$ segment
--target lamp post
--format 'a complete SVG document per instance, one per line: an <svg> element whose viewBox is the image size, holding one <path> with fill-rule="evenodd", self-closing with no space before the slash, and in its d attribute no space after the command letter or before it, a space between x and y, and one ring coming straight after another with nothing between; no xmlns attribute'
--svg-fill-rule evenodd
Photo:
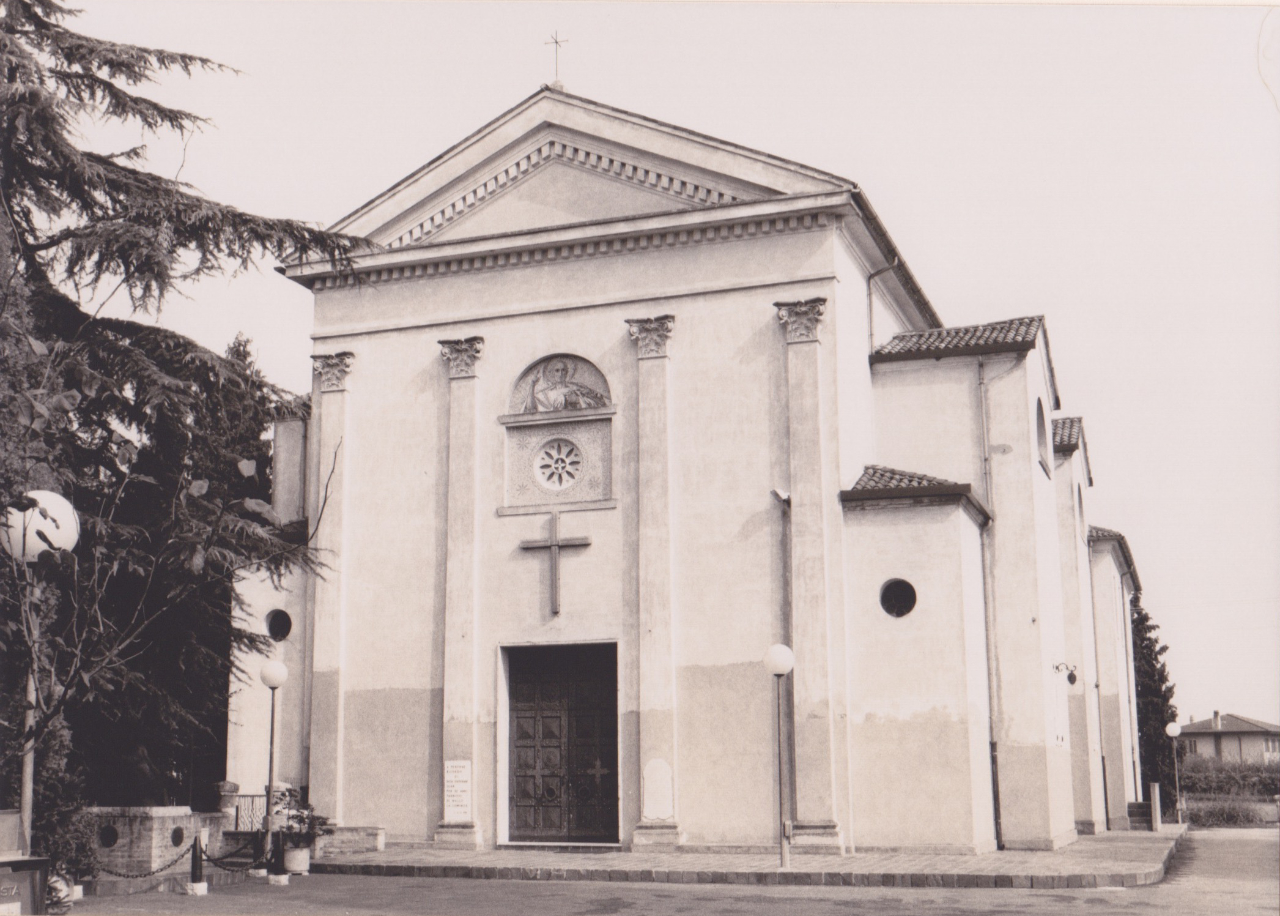
<svg viewBox="0 0 1280 916"><path fill-rule="evenodd" d="M25 494L26 500L35 504L23 509L12 507L6 511L4 525L0 529L0 545L16 562L21 563L25 574L21 610L22 621L27 632L34 632L34 627L27 625L35 613L31 605L39 592L32 567L45 550L73 550L79 539L79 521L74 507L62 495L44 490L33 490ZM28 671L25 684L24 744L22 754L20 793L20 822L25 854L31 853L35 745L34 734L36 722L35 711L37 684L33 669Z"/></svg>
<svg viewBox="0 0 1280 916"><path fill-rule="evenodd" d="M274 748L276 692L288 679L288 668L279 660L270 660L263 665L260 671L260 681L271 690L271 706L269 740L268 775L266 790L266 801L263 825L266 837L266 852L268 859L268 870L275 873L272 869L275 859L272 832L272 813L274 790Z"/></svg>
<svg viewBox="0 0 1280 916"><path fill-rule="evenodd" d="M1182 730L1179 724L1174 721L1166 725L1165 732L1170 737L1172 745L1174 767L1175 783L1176 817L1179 824L1183 823L1183 803L1181 798L1178 768L1178 762L1177 739Z"/></svg>
<svg viewBox="0 0 1280 916"><path fill-rule="evenodd" d="M788 646L781 644L774 644L767 651L764 658L766 669L775 679L777 706L778 744L778 801L780 836L780 867L787 870L790 866L789 827L786 817L784 766L782 679L794 669L794 654Z"/></svg>

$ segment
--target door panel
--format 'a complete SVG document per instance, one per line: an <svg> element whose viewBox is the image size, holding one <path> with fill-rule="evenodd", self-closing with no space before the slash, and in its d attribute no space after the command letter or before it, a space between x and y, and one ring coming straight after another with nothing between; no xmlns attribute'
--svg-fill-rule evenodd
<svg viewBox="0 0 1280 916"><path fill-rule="evenodd" d="M617 842L618 836L616 649L615 645L512 648L508 650L511 689L510 764L510 839L514 841L571 842Z"/></svg>

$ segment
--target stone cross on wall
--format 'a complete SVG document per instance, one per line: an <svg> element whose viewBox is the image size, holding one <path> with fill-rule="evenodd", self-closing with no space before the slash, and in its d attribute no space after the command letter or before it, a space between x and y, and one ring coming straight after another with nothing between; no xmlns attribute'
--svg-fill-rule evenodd
<svg viewBox="0 0 1280 916"><path fill-rule="evenodd" d="M564 548L589 546L591 542L587 537L560 538L558 531L559 512L551 512L550 517L550 532L548 538L539 540L528 540L520 542L520 547L525 550L534 550L545 549L549 551L551 568L551 614L559 615L560 605L559 601L560 591L560 550Z"/></svg>

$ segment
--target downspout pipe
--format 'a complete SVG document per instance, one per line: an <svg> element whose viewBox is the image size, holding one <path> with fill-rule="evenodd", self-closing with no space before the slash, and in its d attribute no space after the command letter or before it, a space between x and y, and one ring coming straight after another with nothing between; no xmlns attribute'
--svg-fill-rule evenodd
<svg viewBox="0 0 1280 916"><path fill-rule="evenodd" d="M999 690L999 662L996 639L995 598L993 583L994 565L994 544L992 536L992 521L988 520L981 533L980 541L983 576L986 628L987 669L989 694L989 745L993 799L994 830L997 849L1004 850L1000 802L998 768L998 750L999 718L1002 711ZM984 495L988 510L994 513L988 410L988 399L985 358L979 355L977 376L980 401L979 417Z"/></svg>
<svg viewBox="0 0 1280 916"><path fill-rule="evenodd" d="M992 467L990 432L991 421L989 385L993 380L986 373L987 357L979 355L978 359L979 418L984 494L991 517L984 529L980 540L982 557L987 634L987 662L990 704L990 741L995 829L998 848L1004 849L1002 832L998 776L998 739L1003 726L1003 703L1000 676L1000 664L996 634L996 602L994 585L996 561L996 555L993 526L997 515ZM1014 364L995 379L1001 378L1014 371L1026 354L1018 354Z"/></svg>
<svg viewBox="0 0 1280 916"><path fill-rule="evenodd" d="M874 353L873 298L873 281L881 275L897 269L901 265L900 258L895 256L893 262L867 275L866 282L867 316L868 328L868 354Z"/></svg>

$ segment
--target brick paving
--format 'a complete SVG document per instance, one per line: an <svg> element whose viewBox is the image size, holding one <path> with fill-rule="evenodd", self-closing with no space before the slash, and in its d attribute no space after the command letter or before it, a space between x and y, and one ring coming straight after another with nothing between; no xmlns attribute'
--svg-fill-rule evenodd
<svg viewBox="0 0 1280 916"><path fill-rule="evenodd" d="M1159 883L1178 843L1186 834L1185 826L1167 825L1159 832L1113 832L1082 838L1062 849L1050 852L1006 851L971 856L868 852L845 856L794 854L791 870L780 870L776 854L628 851L584 852L549 849L441 850L426 844L389 844L382 852L340 853L312 863L312 873L374 876L516 880L644 882L698 884L803 885L898 887L962 887L1059 888L1128 887Z"/></svg>

